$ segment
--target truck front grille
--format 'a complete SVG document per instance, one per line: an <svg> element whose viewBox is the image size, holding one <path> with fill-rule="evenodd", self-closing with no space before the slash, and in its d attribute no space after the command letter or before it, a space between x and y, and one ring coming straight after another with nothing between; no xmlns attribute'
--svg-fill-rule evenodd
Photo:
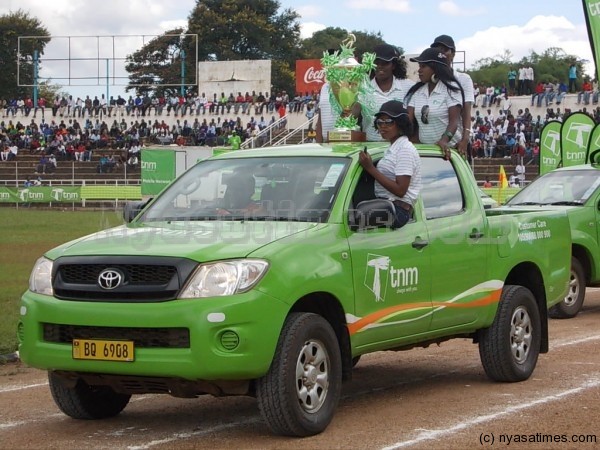
<svg viewBox="0 0 600 450"><path fill-rule="evenodd" d="M61 300L116 302L136 302L141 303L166 301L175 299L189 277L198 265L196 261L183 258L156 256L79 256L77 257L60 257L55 261L53 271L53 286L55 296ZM114 285L107 286L103 281L107 272L115 280Z"/></svg>
<svg viewBox="0 0 600 450"><path fill-rule="evenodd" d="M71 344L74 339L91 339L124 340L134 341L136 347L141 348L190 348L190 343L189 330L186 328L148 328L114 327L83 326L43 323L43 337L46 342Z"/></svg>

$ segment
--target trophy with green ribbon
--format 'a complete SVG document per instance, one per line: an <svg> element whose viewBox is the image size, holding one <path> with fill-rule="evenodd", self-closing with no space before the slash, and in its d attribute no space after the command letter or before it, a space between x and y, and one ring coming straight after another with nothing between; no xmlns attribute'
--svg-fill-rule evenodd
<svg viewBox="0 0 600 450"><path fill-rule="evenodd" d="M366 141L366 134L360 130L357 117L352 114L353 107L357 101L359 94L367 84L369 74L375 66L374 62L375 58L375 53L364 53L360 64L354 57L354 46L355 38L354 34L349 34L348 38L341 43L340 50L330 54L325 53L321 61L325 74L326 79L330 87L330 96L329 100L332 108L338 118L335 123L335 129L329 132L327 141Z"/></svg>

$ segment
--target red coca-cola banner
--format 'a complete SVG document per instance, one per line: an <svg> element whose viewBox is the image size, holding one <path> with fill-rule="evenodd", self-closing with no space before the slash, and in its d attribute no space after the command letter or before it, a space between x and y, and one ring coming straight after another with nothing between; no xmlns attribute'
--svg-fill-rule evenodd
<svg viewBox="0 0 600 450"><path fill-rule="evenodd" d="M305 93L319 92L325 81L325 74L319 59L312 59L308 60L296 60L296 92L304 94Z"/></svg>

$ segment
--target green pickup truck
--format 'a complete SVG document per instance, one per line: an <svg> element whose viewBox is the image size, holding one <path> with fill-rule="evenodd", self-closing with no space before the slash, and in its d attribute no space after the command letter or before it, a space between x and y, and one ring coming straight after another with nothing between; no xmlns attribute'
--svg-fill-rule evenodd
<svg viewBox="0 0 600 450"><path fill-rule="evenodd" d="M600 286L600 166L587 164L557 169L535 180L509 200L506 204L508 208L514 211L534 210L538 209L565 211L570 218L572 247L571 279L568 292L563 301L550 309L550 316L557 318L572 318L578 314L584 302L586 286Z"/></svg>
<svg viewBox="0 0 600 450"><path fill-rule="evenodd" d="M119 415L134 394L157 393L189 398L205 394L255 396L263 419L275 434L304 437L322 432L332 420L340 396L342 381L349 378L361 355L371 352L422 347L454 338L468 338L477 343L484 370L492 380L514 382L530 378L541 352L548 352L548 309L565 298L569 280L570 254L569 221L564 211L515 212L500 208L484 209L472 172L460 155L444 161L438 147L421 146L423 189L412 218L402 229L392 229L394 206L389 200L373 198L373 180L360 167L357 158L364 144L342 143L325 145L313 144L233 152L199 162L166 188L156 199L126 210L127 224L75 240L49 251L36 262L21 303L18 330L20 358L30 366L48 370L50 390L60 410L77 419L97 419ZM370 142L368 151L377 162L388 145Z"/></svg>

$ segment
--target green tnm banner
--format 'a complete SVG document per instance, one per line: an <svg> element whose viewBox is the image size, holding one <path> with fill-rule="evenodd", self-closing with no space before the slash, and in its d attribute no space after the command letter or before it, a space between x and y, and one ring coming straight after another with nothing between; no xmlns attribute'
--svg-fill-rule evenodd
<svg viewBox="0 0 600 450"><path fill-rule="evenodd" d="M555 169L559 166L561 159L561 129L562 123L558 121L550 121L543 127L540 137L540 160L539 164L540 176Z"/></svg>
<svg viewBox="0 0 600 450"><path fill-rule="evenodd" d="M598 64L600 60L600 3L596 0L583 0L583 6L590 43L594 57L596 78L598 73Z"/></svg>
<svg viewBox="0 0 600 450"><path fill-rule="evenodd" d="M142 150L141 161L141 191L142 195L155 195L161 192L175 177L175 152L171 150L157 150L151 149L149 150Z"/></svg>
<svg viewBox="0 0 600 450"><path fill-rule="evenodd" d="M588 115L583 113L578 112L570 115L564 120L561 129L561 140L562 166L567 167L585 163L587 159L588 148L588 144L590 140L595 123L593 119Z"/></svg>

